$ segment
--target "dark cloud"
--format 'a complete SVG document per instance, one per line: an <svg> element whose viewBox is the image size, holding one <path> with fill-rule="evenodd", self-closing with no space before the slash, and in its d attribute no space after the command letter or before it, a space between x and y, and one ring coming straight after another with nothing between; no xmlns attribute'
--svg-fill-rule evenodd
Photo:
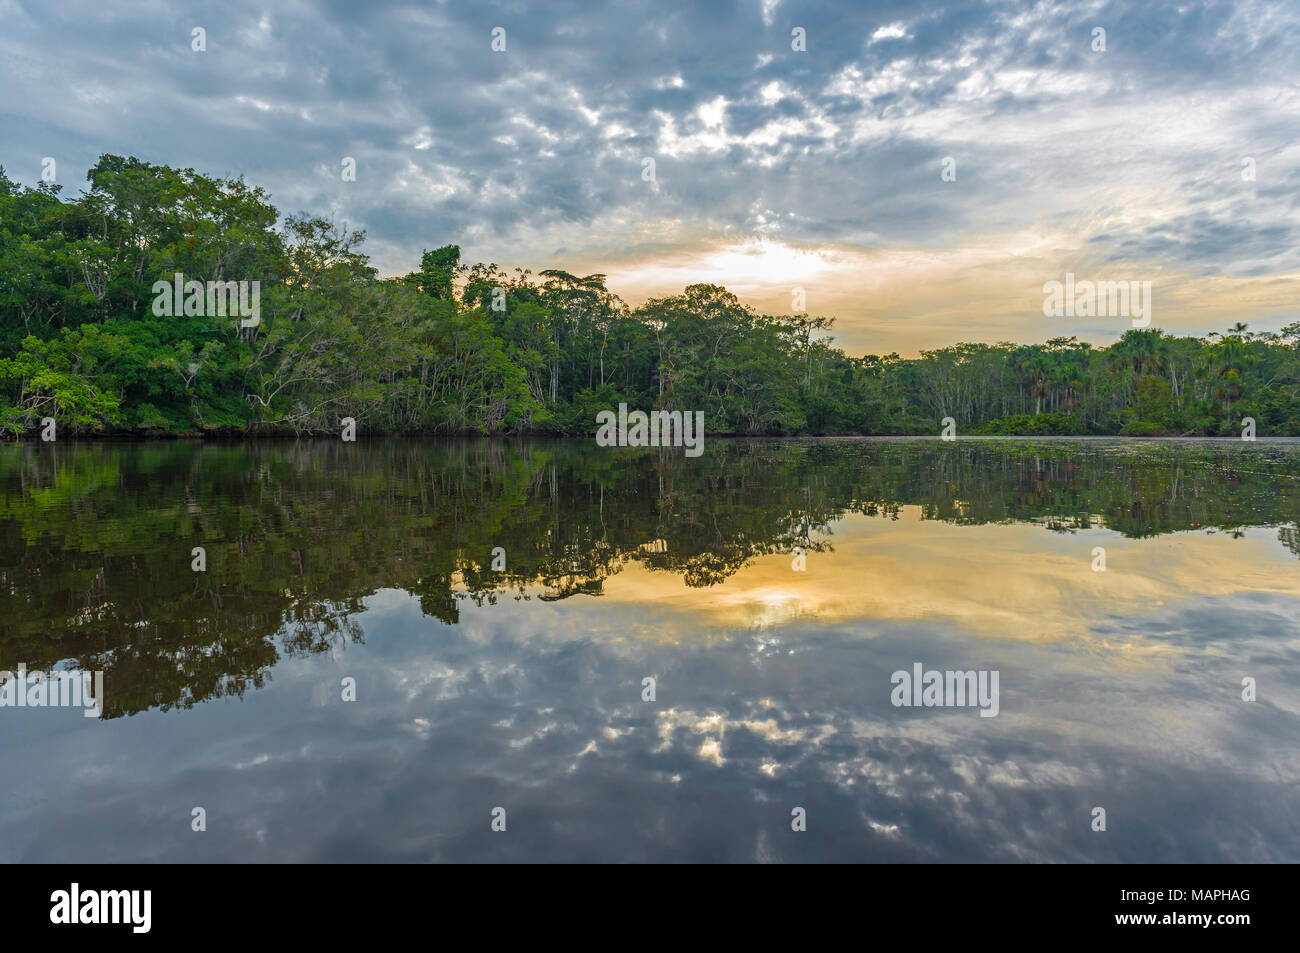
<svg viewBox="0 0 1300 953"><path fill-rule="evenodd" d="M377 261L386 271L412 266L421 247L458 239L471 257L515 262L597 232L589 241L633 242L636 224L670 221L699 232L755 233L758 209L774 212L787 242L944 244L986 232L1083 217L1090 228L1076 237L1113 256L1152 255L1185 269L1266 275L1296 268L1294 132L1300 93L1283 78L1296 75L1300 14L1282 3L1109 3L1083 14L1065 4L812 4L745 2L682 5L555 3L389 3L262 6L244 2L155 8L97 3L52 5L6 0L0 76L10 94L0 116L0 160L12 177L34 182L44 155L58 158L61 182L75 189L98 153L113 152L250 179L269 188L282 210L327 213L368 229ZM1242 155L1269 155L1252 190L1233 194L1235 170ZM1099 189L1128 186L1111 222L1088 218ZM959 183L940 191L939 162L948 154L958 159ZM658 188L641 180L641 159L656 158ZM357 182L339 180L342 157L357 158ZM1090 49L1093 26L1108 30L1105 54ZM192 28L207 30L207 52L190 50ZM795 25L807 32L807 53L789 48ZM491 51L491 30L505 28L507 52Z"/></svg>

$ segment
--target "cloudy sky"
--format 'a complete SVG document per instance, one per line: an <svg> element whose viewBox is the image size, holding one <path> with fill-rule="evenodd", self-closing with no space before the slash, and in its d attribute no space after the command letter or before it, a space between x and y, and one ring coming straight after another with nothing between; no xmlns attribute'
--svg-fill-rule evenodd
<svg viewBox="0 0 1300 953"><path fill-rule="evenodd" d="M1083 279L1152 281L1152 325L1197 335L1239 320L1266 331L1300 319L1300 10L1293 2L895 3L813 3L785 0L691 3L334 2L328 4L0 2L0 163L11 178L34 185L45 156L56 158L58 181L73 195L101 152L245 178L268 189L281 211L321 213L368 231L367 251L385 275L416 268L422 249L456 241L466 260L608 274L610 287L631 304L702 281L721 283L761 310L789 313L795 288L804 288L808 311L837 318L837 339L851 353L913 352L962 340L1040 341L1063 333L1106 344L1130 325L1126 318L1044 318L1043 283L1073 272ZM343 157L356 159L356 181L342 180ZM206 51L192 50L193 29L206 30ZM504 29L504 51L493 50L494 29Z"/></svg>

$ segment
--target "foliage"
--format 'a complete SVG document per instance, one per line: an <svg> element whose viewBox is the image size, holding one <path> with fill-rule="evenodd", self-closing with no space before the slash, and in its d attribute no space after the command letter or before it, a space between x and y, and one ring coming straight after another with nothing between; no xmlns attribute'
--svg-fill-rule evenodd
<svg viewBox="0 0 1300 953"><path fill-rule="evenodd" d="M828 317L760 314L722 287L700 283L632 309L606 288L604 274L577 275L558 269L505 271L490 263L463 264L456 243L423 252L418 272L381 280L360 248L365 236L311 216L281 217L262 190L242 182L105 154L87 176L89 187L77 200L64 200L58 186L23 187L0 174L0 432L32 435L47 415L71 433L197 434L338 432L342 418L352 417L364 433L593 433L595 412L626 402L631 409L703 411L709 432L739 434L935 434L943 417L954 417L959 434L1239 434L1244 416L1254 417L1260 435L1300 435L1300 323L1276 333L1252 334L1243 323L1202 339L1134 328L1108 349L1060 336L1034 345L962 343L904 358L896 354L851 357L833 345ZM154 314L154 284L180 275L198 282L258 281L260 320L248 328L231 316Z"/></svg>
<svg viewBox="0 0 1300 953"><path fill-rule="evenodd" d="M1073 414L1057 413L1021 414L1000 418L987 422L972 430L973 435L1078 435L1082 433L1081 423Z"/></svg>

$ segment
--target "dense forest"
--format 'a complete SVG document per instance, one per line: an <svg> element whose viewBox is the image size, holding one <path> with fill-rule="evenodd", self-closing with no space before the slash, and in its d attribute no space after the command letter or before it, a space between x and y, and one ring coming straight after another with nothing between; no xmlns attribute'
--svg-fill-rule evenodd
<svg viewBox="0 0 1300 953"><path fill-rule="evenodd" d="M698 284L631 309L605 287L605 276L463 264L454 243L423 253L418 272L382 279L359 248L365 236L317 217L279 214L265 191L242 182L105 154L88 174L89 189L68 202L57 185L21 186L0 173L0 429L9 437L37 435L45 418L54 418L61 433L163 435L338 432L348 416L362 434L554 432L591 435L597 412L626 402L631 408L703 411L708 432L728 434L935 434L946 416L965 434L1237 435L1251 416L1260 435L1300 435L1300 321L1276 333L1251 333L1243 323L1203 339L1133 328L1108 348L1060 337L1034 345L962 343L905 359L896 354L851 357L833 345L828 317L759 314L720 286ZM159 315L155 285L178 275L196 282L260 282L260 310L255 323L189 306Z"/></svg>

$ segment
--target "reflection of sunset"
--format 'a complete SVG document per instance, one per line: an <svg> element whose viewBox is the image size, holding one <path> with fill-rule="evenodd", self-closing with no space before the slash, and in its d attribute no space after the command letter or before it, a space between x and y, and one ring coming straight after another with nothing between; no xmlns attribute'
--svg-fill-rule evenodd
<svg viewBox="0 0 1300 953"><path fill-rule="evenodd" d="M605 582L604 599L622 603L643 603L694 617L688 630L663 633L668 641L688 639L702 628L727 629L763 628L814 616L819 622L956 621L962 632L1041 643L1087 634L1091 626L1109 616L1133 616L1194 595L1215 596L1247 591L1287 593L1300 598L1300 577L1293 558L1278 546L1273 529L1256 529L1240 540L1224 534L1187 533L1145 540L1129 539L1101 529L1064 535L1030 524L963 526L920 519L920 508L908 506L896 522L851 515L833 524L832 552L808 553L806 572L792 571L790 555L761 556L718 586L696 589L685 586L678 575L650 571L634 561ZM1106 548L1107 572L1092 572L1092 548Z"/></svg>

